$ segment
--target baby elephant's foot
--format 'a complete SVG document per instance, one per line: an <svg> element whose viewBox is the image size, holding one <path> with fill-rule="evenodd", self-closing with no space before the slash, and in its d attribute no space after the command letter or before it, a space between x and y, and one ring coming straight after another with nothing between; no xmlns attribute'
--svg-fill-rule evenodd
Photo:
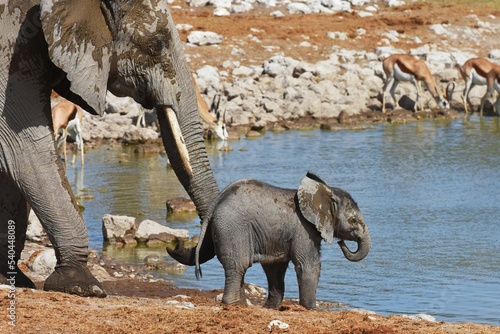
<svg viewBox="0 0 500 334"><path fill-rule="evenodd" d="M305 308L309 310L316 309L316 301L301 301L303 300L299 301L299 304Z"/></svg>
<svg viewBox="0 0 500 334"><path fill-rule="evenodd" d="M265 308L270 308L274 309L278 308L281 304L283 299L283 293L285 292L278 293L274 293L274 291L272 289L271 291L268 295L268 297L264 305Z"/></svg>
<svg viewBox="0 0 500 334"><path fill-rule="evenodd" d="M272 309L276 309L280 306L281 302L282 301L274 301L269 299L268 298L263 306L263 307Z"/></svg>
<svg viewBox="0 0 500 334"><path fill-rule="evenodd" d="M57 291L87 297L97 297L102 298L107 296L100 282L92 275L87 267L76 265L72 266L58 266L56 269L47 279L44 286L44 290L49 291Z"/></svg>

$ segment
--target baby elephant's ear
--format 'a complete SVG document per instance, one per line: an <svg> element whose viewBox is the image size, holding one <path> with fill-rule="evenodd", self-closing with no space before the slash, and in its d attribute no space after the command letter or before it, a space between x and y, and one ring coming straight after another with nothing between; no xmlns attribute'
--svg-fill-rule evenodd
<svg viewBox="0 0 500 334"><path fill-rule="evenodd" d="M300 210L305 219L315 225L317 230L321 233L321 237L328 243L332 243L334 235L334 209L336 212L337 203L335 203L334 196L329 186L322 180L313 174L308 173L302 180L297 192L297 196Z"/></svg>

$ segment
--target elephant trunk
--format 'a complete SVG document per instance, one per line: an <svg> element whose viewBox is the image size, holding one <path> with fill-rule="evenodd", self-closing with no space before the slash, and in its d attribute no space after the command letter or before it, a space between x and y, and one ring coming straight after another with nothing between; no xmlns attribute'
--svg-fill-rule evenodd
<svg viewBox="0 0 500 334"><path fill-rule="evenodd" d="M172 109L166 108L157 111L160 124L163 142L171 165L175 172L179 180L194 203L202 220L208 213L212 203L217 196L219 191L216 181L210 166L202 134L202 129L196 106L193 111L189 111L187 117L185 111L181 111L177 114ZM178 119L177 115L184 115Z"/></svg>
<svg viewBox="0 0 500 334"><path fill-rule="evenodd" d="M202 221L210 212L212 204L219 193L218 187L210 165L203 138L201 121L198 112L194 86L186 85L176 111L166 107L157 107L158 119L160 123L162 138L169 160L179 180L194 203ZM185 248L180 241L174 249L167 249L168 253L176 260L184 265L195 266L195 247ZM200 250L200 262L204 263L215 256L214 244L210 233L208 233ZM190 73L186 72L187 82L192 83Z"/></svg>
<svg viewBox="0 0 500 334"><path fill-rule="evenodd" d="M213 202L218 195L219 191L214 175L211 169L204 141L201 120L199 115L195 88L191 74L183 53L183 47L170 14L168 19L171 37L169 43L168 54L162 58L162 66L154 69L162 68L164 72L151 74L152 82L150 86L155 89L152 99L155 105L160 126L163 143L171 165L184 188L194 203L201 219L209 215ZM184 249L180 242L175 249L167 249L170 255L179 262L188 265L195 265L195 248ZM213 242L211 234L207 235L200 250L200 259L207 261L215 256Z"/></svg>
<svg viewBox="0 0 500 334"><path fill-rule="evenodd" d="M363 237L358 239L357 242L358 248L354 253L350 251L346 244L345 244L344 240L340 240L338 243L346 259L355 262L363 260L369 252L371 245L371 241L370 236L367 232Z"/></svg>
<svg viewBox="0 0 500 334"><path fill-rule="evenodd" d="M185 115L179 120L172 109L157 110L164 144L170 162L179 180L196 206L201 220L209 214L212 204L219 192L216 181L210 166L203 139L201 124L196 107L191 111L189 111L187 116L180 111L179 115ZM167 248L168 253L176 260L184 265L195 266L195 247L185 248L180 241L174 249ZM206 237L200 251L200 260L202 264L216 255L210 232Z"/></svg>

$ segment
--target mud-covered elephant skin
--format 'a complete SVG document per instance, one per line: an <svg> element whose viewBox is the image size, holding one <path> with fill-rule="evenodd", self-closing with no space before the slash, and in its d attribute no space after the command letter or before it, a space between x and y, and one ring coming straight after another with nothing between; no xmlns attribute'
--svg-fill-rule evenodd
<svg viewBox="0 0 500 334"><path fill-rule="evenodd" d="M194 85L183 52L181 42L165 0L16 0L4 1L0 5L0 146L0 270L0 278L14 278L16 286L35 286L16 266L24 245L29 207L37 214L56 251L57 265L54 273L47 278L44 288L87 296L106 296L104 289L86 267L88 252L88 238L85 224L79 211L54 143L49 95L53 90L91 113L103 115L107 90L117 96L131 96L144 107L156 109L163 139L169 159L179 179L194 202L202 219L219 192L205 150ZM214 257L210 241L204 250L207 257Z"/></svg>
<svg viewBox="0 0 500 334"><path fill-rule="evenodd" d="M206 235L211 232L215 248L216 256L223 266L225 274L225 284L222 302L228 304L245 304L245 300L243 285L245 272L254 262L260 262L268 279L268 296L264 306L275 309L282 303L284 292L284 276L290 261L294 264L299 286L299 303L306 308L311 309L316 307L316 293L320 272L320 249L322 240L331 243L335 237L340 239L339 244L345 257L351 261L359 261L366 257L371 245L369 233L361 212L350 194L341 189L329 187L323 180L309 172L302 180L298 190L278 188L255 180L240 180L233 183L223 190L215 201L213 213L206 217L207 222L203 223L198 247L200 250ZM357 251L351 252L345 244L344 239L357 242ZM201 275L200 262L196 253L195 259L197 276Z"/></svg>

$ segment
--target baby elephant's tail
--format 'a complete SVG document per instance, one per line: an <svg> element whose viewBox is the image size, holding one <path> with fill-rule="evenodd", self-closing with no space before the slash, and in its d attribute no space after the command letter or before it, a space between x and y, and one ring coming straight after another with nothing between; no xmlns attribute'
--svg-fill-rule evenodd
<svg viewBox="0 0 500 334"><path fill-rule="evenodd" d="M207 231L210 219L210 216L203 220L201 224L202 226L197 246L196 245L195 256L195 275L197 280L198 280L202 277L202 273L200 263L200 250L203 243L203 241Z"/></svg>

